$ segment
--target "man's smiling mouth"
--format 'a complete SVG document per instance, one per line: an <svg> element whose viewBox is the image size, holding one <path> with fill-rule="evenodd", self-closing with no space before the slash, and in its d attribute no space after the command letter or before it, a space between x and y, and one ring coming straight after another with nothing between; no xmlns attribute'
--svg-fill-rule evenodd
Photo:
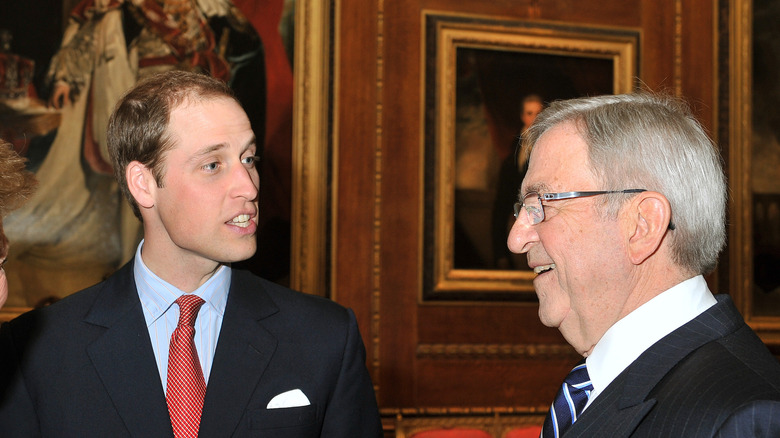
<svg viewBox="0 0 780 438"><path fill-rule="evenodd" d="M538 275L551 270L555 269L556 265L553 263L551 264L538 266L534 268L534 273Z"/></svg>
<svg viewBox="0 0 780 438"><path fill-rule="evenodd" d="M229 220L228 224L237 226L243 228L245 228L249 226L250 222L250 215L244 214L243 214L233 218L230 222Z"/></svg>

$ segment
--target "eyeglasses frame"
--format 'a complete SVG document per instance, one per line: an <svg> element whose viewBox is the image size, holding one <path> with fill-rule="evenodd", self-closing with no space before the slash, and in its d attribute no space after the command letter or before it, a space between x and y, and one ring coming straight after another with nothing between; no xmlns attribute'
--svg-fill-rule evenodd
<svg viewBox="0 0 780 438"><path fill-rule="evenodd" d="M647 189L627 189L623 190L603 191L575 191L552 193L548 193L528 192L523 198L523 200L534 194L536 195L540 202L542 217L538 222L529 221L534 225L541 223L546 217L544 210L544 205L541 201L549 201L571 199L607 194L620 194L639 193L647 191ZM514 216L517 220L521 208L525 210L530 219L531 214L525 206L525 202L516 202L513 206ZM675 226L670 220L669 229L675 230Z"/></svg>

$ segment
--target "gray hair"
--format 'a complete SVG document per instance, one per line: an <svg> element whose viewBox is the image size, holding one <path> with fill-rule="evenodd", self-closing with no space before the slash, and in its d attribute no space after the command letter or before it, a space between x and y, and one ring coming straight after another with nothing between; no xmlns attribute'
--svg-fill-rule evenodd
<svg viewBox="0 0 780 438"><path fill-rule="evenodd" d="M640 188L661 193L669 200L675 229L669 234L673 261L690 272L705 274L713 270L717 262L717 258L725 243L725 226L727 191L722 161L716 146L693 115L687 103L675 97L642 92L631 94L590 97L554 102L538 116L523 138L523 155L527 160L533 147L544 133L562 123L574 123L589 148L589 158L591 169L607 191ZM605 197L605 214L615 217L629 195L610 195Z"/></svg>

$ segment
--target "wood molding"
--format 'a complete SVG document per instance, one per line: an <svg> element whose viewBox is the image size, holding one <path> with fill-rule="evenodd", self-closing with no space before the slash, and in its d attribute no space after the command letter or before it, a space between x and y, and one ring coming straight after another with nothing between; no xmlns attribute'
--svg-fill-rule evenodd
<svg viewBox="0 0 780 438"><path fill-rule="evenodd" d="M381 308L380 304L381 300L382 248L381 236L382 220L382 200L383 126L383 101L385 57L384 50L385 27L384 0L377 0L377 7L376 26L377 30L376 43L376 94L377 98L375 107L376 121L375 129L376 135L375 144L374 171L373 227L372 240L372 288L370 297L371 319L371 330L372 338L370 355L376 394L380 391L379 384L381 368L380 363L381 349L380 336Z"/></svg>
<svg viewBox="0 0 780 438"><path fill-rule="evenodd" d="M493 436L499 437L504 436L509 430L530 426L541 427L549 407L441 407L419 408L386 408L380 410L385 436L399 438L413 437L416 432L433 429L474 428L488 432Z"/></svg>
<svg viewBox="0 0 780 438"><path fill-rule="evenodd" d="M294 95L292 200L291 223L291 267L290 280L292 288L312 294L327 295L327 283L326 260L328 244L327 238L329 183L330 118L332 113L330 84L331 72L331 0L302 0L297 3L296 10Z"/></svg>
<svg viewBox="0 0 780 438"><path fill-rule="evenodd" d="M443 359L450 359L454 358L471 360L480 359L524 359L555 358L566 359L580 357L570 345L566 344L418 344L416 354L418 358Z"/></svg>
<svg viewBox="0 0 780 438"><path fill-rule="evenodd" d="M456 415L461 416L473 415L477 416L494 415L524 415L545 414L549 411L549 406L543 406L439 406L417 407L397 407L381 408L379 413L383 416L396 416L400 415L405 417L426 416L452 416Z"/></svg>
<svg viewBox="0 0 780 438"><path fill-rule="evenodd" d="M678 97L683 95L682 86L682 74L683 70L682 53L683 30L682 7L682 0L675 0L674 21L674 77L673 81L674 93Z"/></svg>

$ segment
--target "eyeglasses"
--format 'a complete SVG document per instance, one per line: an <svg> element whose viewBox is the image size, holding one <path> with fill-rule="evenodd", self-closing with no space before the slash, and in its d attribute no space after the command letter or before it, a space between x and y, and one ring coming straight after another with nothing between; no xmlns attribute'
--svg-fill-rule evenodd
<svg viewBox="0 0 780 438"><path fill-rule="evenodd" d="M528 221L533 225L541 223L545 218L544 210L542 200L549 201L579 198L606 194L629 193L638 193L646 191L646 189L628 189L616 191L578 191L554 193L544 193L530 192L523 197L522 203L518 202L514 204L514 217L517 219L521 211L525 211Z"/></svg>

